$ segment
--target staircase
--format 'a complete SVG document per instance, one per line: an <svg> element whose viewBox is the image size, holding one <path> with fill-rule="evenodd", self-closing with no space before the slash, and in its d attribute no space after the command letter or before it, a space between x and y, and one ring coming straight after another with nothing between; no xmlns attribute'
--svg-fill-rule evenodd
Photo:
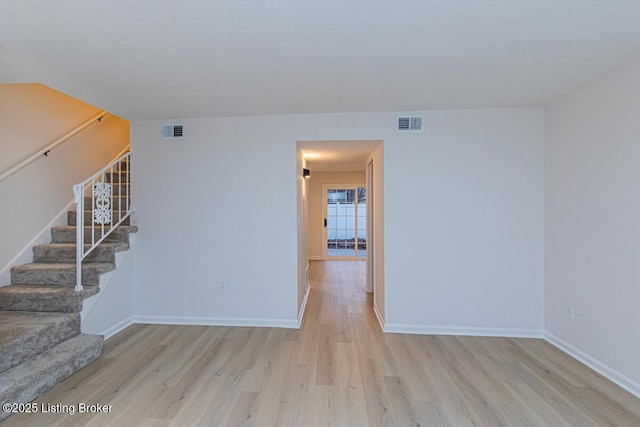
<svg viewBox="0 0 640 427"><path fill-rule="evenodd" d="M137 227L131 226L128 217L85 258L82 264L82 283L84 287L80 292L74 289L76 278L76 211L68 211L67 225L51 228L51 243L33 247L33 263L16 266L11 269L11 285L0 287L0 403L26 403L41 395L100 356L104 338L100 335L82 334L80 326L83 300L98 293L101 275L116 268L116 252L129 250L129 234L137 232ZM106 182L113 182L113 198L111 204L116 210L120 205L114 199L130 194L126 180L121 177L129 171L106 173ZM91 226L84 227L85 247L91 242ZM84 224L91 224L93 211L84 211ZM0 410L0 421L10 415ZM91 208L91 198L83 204ZM98 227L95 231L101 237L101 231Z"/></svg>

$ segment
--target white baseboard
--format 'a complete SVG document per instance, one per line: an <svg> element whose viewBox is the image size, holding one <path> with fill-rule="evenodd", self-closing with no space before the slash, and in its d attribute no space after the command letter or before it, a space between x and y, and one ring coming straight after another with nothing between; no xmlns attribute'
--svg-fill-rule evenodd
<svg viewBox="0 0 640 427"><path fill-rule="evenodd" d="M426 335L442 335L465 336L507 337L520 338L543 338L543 331L534 329L500 328L478 327L437 326L423 325L414 325L386 323L383 330L388 333L400 333Z"/></svg>
<svg viewBox="0 0 640 427"><path fill-rule="evenodd" d="M9 285L11 280L10 271L11 267L32 262L33 258L32 248L36 245L49 243L51 239L50 229L54 226L63 225L67 225L67 211L71 210L75 202L71 201L46 225L20 250L15 257L10 260L0 271L0 286L4 286Z"/></svg>
<svg viewBox="0 0 640 427"><path fill-rule="evenodd" d="M640 398L640 384L622 374L616 370L610 367L588 354L548 332L545 332L544 339L548 342L567 354L588 367L592 369L637 397Z"/></svg>
<svg viewBox="0 0 640 427"><path fill-rule="evenodd" d="M311 289L309 285L307 285L305 295L304 295L302 303L298 317L298 324L297 328L300 329L301 327L304 316L306 310L308 299L310 292Z"/></svg>
<svg viewBox="0 0 640 427"><path fill-rule="evenodd" d="M376 304L374 302L373 311L374 309L374 313L383 332L386 332L385 328L385 324L384 319L379 311L379 310Z"/></svg>
<svg viewBox="0 0 640 427"><path fill-rule="evenodd" d="M254 327L264 327L283 328L298 329L298 319L270 319L248 318L234 318L212 317L172 316L162 316L140 315L134 317L134 323L147 324L185 325L216 326Z"/></svg>
<svg viewBox="0 0 640 427"><path fill-rule="evenodd" d="M101 332L100 335L103 335L105 340L110 338L130 326L136 323L134 316L131 316Z"/></svg>

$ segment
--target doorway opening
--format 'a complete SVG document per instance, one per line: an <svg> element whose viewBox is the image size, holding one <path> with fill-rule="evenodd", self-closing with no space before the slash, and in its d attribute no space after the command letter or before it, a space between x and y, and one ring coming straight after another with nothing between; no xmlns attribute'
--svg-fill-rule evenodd
<svg viewBox="0 0 640 427"><path fill-rule="evenodd" d="M336 266L335 274L329 274L330 279L337 282L331 286L339 286L341 281L349 281L348 286L356 285L360 290L379 319L384 309L384 294L382 248L374 246L383 244L383 239L375 237L382 234L382 224L376 224L375 219L382 220L382 194L373 194L382 192L382 140L367 140L363 141L297 141L298 181L298 239L299 317L302 318L307 298L313 287L314 271L309 274L310 261L323 261L332 263L323 265L328 266L334 263L355 262L359 267L351 269L348 265ZM349 269L350 274L341 274L342 269ZM374 198L378 204L374 207Z"/></svg>

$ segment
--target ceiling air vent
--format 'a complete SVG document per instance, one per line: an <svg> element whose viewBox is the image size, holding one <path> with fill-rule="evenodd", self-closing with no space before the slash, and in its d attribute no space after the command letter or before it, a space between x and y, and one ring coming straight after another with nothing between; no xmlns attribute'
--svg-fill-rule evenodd
<svg viewBox="0 0 640 427"><path fill-rule="evenodd" d="M423 132L423 116L399 116L397 124L397 132Z"/></svg>
<svg viewBox="0 0 640 427"><path fill-rule="evenodd" d="M171 124L173 125L162 125L162 139L180 139L184 137L184 132L183 125Z"/></svg>

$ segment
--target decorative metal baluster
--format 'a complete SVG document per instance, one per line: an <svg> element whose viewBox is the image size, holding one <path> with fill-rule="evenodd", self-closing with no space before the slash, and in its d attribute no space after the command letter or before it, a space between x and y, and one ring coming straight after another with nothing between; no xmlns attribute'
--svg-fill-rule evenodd
<svg viewBox="0 0 640 427"><path fill-rule="evenodd" d="M124 161L129 162L130 153L126 153L106 167L82 183L73 186L74 195L77 207L76 234L77 247L76 256L76 291L80 291L82 287L82 271L81 264L83 259L132 213L129 201L130 193L129 187L130 183L129 171L122 171L122 165ZM85 191L91 192L91 210L90 214L91 230L91 241L86 250L84 242L85 229L84 212L86 208L85 201ZM118 207L119 211L117 223L112 209L116 206L112 201L114 196L113 184L116 178L113 173L118 173L118 182L120 186L118 194L119 198ZM122 187L126 183L126 213L122 214ZM100 236L96 238L96 224L102 227ZM109 172L111 180L107 182Z"/></svg>

